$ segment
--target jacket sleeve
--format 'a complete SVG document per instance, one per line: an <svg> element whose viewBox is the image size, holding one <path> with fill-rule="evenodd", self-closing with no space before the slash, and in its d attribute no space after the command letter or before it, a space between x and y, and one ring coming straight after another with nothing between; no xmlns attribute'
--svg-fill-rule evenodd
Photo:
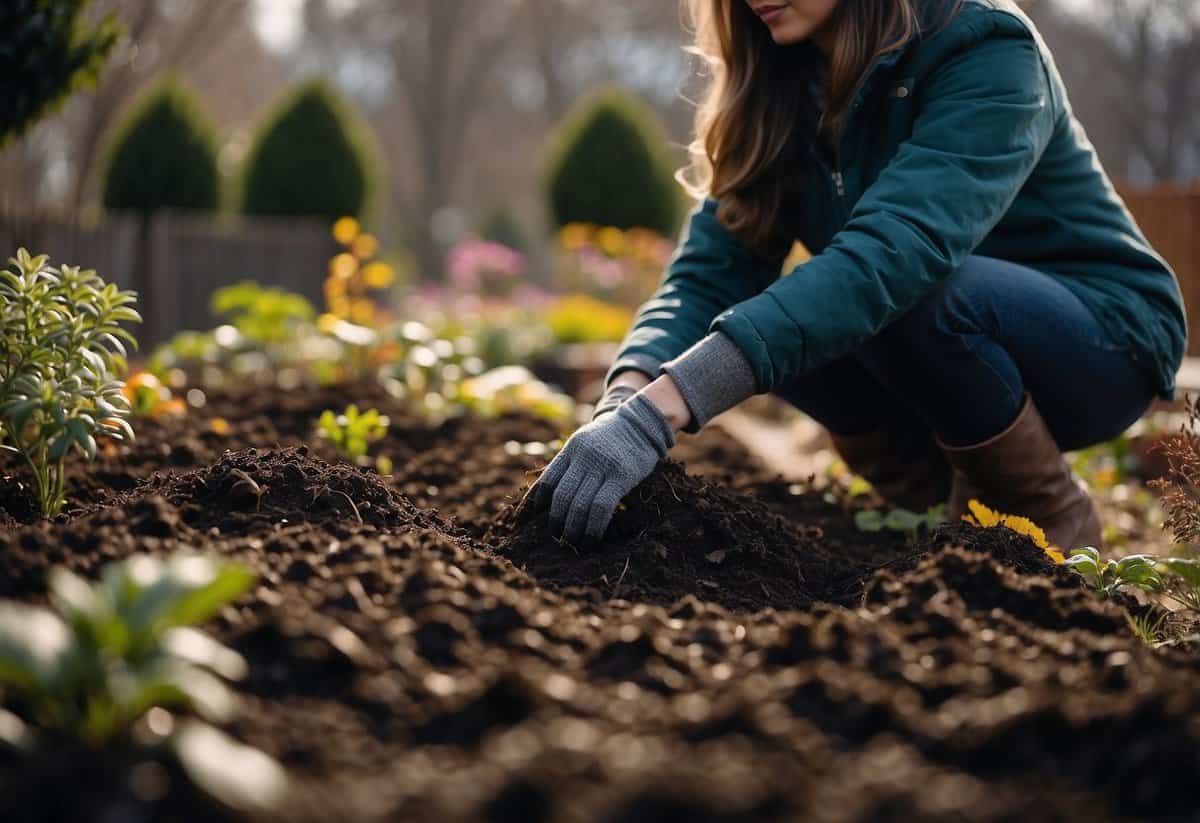
<svg viewBox="0 0 1200 823"><path fill-rule="evenodd" d="M1051 88L1038 46L1031 35L993 34L949 57L927 77L911 135L860 198L843 228L824 251L761 293L726 310L711 326L731 338L754 367L758 390L762 393L851 352L911 308L938 282L950 276L986 237L1005 214L1049 143L1055 120Z"/></svg>
<svg viewBox="0 0 1200 823"><path fill-rule="evenodd" d="M718 222L716 199L706 198L689 216L685 232L657 291L640 309L605 382L624 370L641 371L652 377L657 375L662 364L675 358L705 336L713 319L722 311L761 292L780 275L783 258L769 259L756 254Z"/></svg>

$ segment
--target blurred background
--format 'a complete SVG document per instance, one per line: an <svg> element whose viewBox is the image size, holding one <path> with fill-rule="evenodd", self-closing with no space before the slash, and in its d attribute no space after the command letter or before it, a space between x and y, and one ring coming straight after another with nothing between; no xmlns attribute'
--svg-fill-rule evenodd
<svg viewBox="0 0 1200 823"><path fill-rule="evenodd" d="M240 301L287 315L287 306L262 307L266 288L304 299L299 313L370 329L394 321L468 317L527 339L491 341L512 350L492 358L524 363L546 348L575 346L563 368L589 359L579 348L619 340L635 305L654 287L689 205L670 176L682 164L700 77L683 50L686 40L677 3L624 0L98 0L84 5L73 36L95 47L65 70L52 31L41 42L56 73L80 68L84 87L23 119L20 105L0 129L0 242L7 255L21 245L100 270L103 276L142 292L145 343L156 344L232 316ZM1190 303L1200 306L1200 158L1200 5L1194 0L1039 0L1025 4L1054 51L1080 119L1144 229L1178 270ZM224 294L223 310L213 293L243 283L243 291Z"/></svg>

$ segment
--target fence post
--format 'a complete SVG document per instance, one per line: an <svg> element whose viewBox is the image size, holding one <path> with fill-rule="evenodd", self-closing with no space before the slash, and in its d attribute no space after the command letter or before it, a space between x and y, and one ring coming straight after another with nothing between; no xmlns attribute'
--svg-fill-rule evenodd
<svg viewBox="0 0 1200 823"><path fill-rule="evenodd" d="M142 225L145 236L142 261L143 271L142 284L145 291L142 300L144 321L142 335L145 352L165 340L176 327L178 307L176 280L172 248L173 215L163 212L155 215Z"/></svg>

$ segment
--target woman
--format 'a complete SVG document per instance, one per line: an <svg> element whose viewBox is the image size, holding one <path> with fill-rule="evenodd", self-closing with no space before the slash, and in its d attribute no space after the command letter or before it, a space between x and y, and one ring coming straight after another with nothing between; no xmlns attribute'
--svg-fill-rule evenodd
<svg viewBox="0 0 1200 823"><path fill-rule="evenodd" d="M893 504L916 510L949 499L949 516L959 517L973 496L1002 511L1031 517L1059 548L1101 544L1101 529L1093 503L1075 481L1061 453L1113 438L1143 414L1156 395L1171 398L1187 331L1175 275L1149 246L1115 193L1072 111L1052 58L1029 19L1008 0L689 0L698 52L711 68L711 86L697 113L690 191L701 200L656 295L643 307L614 364L594 420L574 435L531 490L532 505L550 508L551 521L569 541L600 538L621 498L649 474L682 429L691 432L755 393L774 392L825 425L844 459ZM781 278L781 262L796 238L815 256Z"/></svg>

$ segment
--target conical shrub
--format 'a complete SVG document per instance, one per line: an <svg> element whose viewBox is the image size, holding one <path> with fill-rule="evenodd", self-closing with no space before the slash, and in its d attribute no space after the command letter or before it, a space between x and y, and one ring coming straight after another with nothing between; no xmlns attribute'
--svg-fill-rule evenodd
<svg viewBox="0 0 1200 823"><path fill-rule="evenodd" d="M617 90L602 92L581 103L560 128L554 140L546 180L550 212L557 226L580 222L623 228L647 228L669 236L675 235L684 209L681 188L673 178L673 166L667 150L667 138L654 113L636 98Z"/></svg>
<svg viewBox="0 0 1200 823"><path fill-rule="evenodd" d="M215 211L220 205L220 178L217 161L217 142L214 130L196 98L176 80L167 77L141 96L114 128L109 142L103 188L103 203L108 209L136 211L148 215L161 210Z"/></svg>
<svg viewBox="0 0 1200 823"><path fill-rule="evenodd" d="M321 217L331 221L344 216L362 216L367 209L378 164L366 126L348 104L325 81L317 79L303 84L282 101L260 130L248 156L242 179L242 212L249 215Z"/></svg>

